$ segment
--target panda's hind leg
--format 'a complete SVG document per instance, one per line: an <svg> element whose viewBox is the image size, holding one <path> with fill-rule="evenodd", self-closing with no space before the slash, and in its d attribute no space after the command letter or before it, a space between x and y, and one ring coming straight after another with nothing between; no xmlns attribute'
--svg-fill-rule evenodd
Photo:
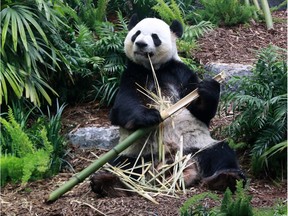
<svg viewBox="0 0 288 216"><path fill-rule="evenodd" d="M128 196L131 194L127 191L123 190L120 189L126 189L126 186L120 181L119 177L109 172L104 171L100 171L95 173L90 177L90 184L92 191L96 193L98 197L117 197Z"/></svg>
<svg viewBox="0 0 288 216"><path fill-rule="evenodd" d="M236 189L236 183L239 179L243 181L243 187L246 183L246 178L245 176L239 167L236 154L229 146L226 142L222 141L217 143L206 149L204 149L199 153L197 157L199 166L201 173L202 179L202 183L210 189L213 190L218 190L223 191L228 187L233 193Z"/></svg>
<svg viewBox="0 0 288 216"><path fill-rule="evenodd" d="M235 169L233 170L222 170L218 171L213 175L209 177L202 179L202 183L203 185L208 187L211 190L216 190L225 191L227 187L228 188L233 192L236 191L236 185L237 181L242 180L243 180L243 186L245 186L246 180L245 176L244 175L240 170Z"/></svg>

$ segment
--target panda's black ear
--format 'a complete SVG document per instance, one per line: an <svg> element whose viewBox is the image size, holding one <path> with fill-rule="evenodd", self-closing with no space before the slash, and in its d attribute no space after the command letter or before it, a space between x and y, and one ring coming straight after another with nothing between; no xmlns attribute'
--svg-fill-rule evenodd
<svg viewBox="0 0 288 216"><path fill-rule="evenodd" d="M174 20L170 26L170 30L174 33L175 33L175 35L179 38L182 36L183 32L183 27L181 23L179 21L175 20Z"/></svg>
<svg viewBox="0 0 288 216"><path fill-rule="evenodd" d="M128 30L130 31L139 21L138 16L135 12L131 17L128 25Z"/></svg>

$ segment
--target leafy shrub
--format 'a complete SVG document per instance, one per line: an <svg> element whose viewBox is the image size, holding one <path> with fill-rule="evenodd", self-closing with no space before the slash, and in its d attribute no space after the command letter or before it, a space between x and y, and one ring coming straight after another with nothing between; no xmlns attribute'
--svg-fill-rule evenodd
<svg viewBox="0 0 288 216"><path fill-rule="evenodd" d="M104 22L96 28L97 30L99 38L95 44L96 55L101 56L104 60L102 65L100 69L100 77L93 86L94 90L89 93L94 95L95 99L100 99L100 104L110 105L114 99L119 86L120 78L125 68L125 60L126 58L123 47L124 47L124 40L128 31L127 26L127 20L123 18L121 13L118 13L118 22L115 24L108 22Z"/></svg>
<svg viewBox="0 0 288 216"><path fill-rule="evenodd" d="M197 194L190 198L186 201L184 203L180 209L181 216L185 216L200 215L198 216L205 215L213 215L213 212L208 208L202 205L202 201L207 198L214 200L218 200L219 198L214 194L210 192L204 192L206 193Z"/></svg>
<svg viewBox="0 0 288 216"><path fill-rule="evenodd" d="M3 126L1 129L0 163L1 169L1 186L5 185L9 180L15 183L21 182L23 184L30 180L39 179L59 172L60 166L60 158L63 154L63 149L64 139L60 134L60 117L64 106L58 109L58 112L55 116L51 117L49 122L43 117L39 118L31 127L28 127L28 117L31 112L26 115L24 113L25 118L17 121L13 113L12 108L9 108L7 116L8 121L4 117L0 117L0 122ZM19 110L14 112L19 114Z"/></svg>
<svg viewBox="0 0 288 216"><path fill-rule="evenodd" d="M252 207L250 203L252 196L247 195L245 190L243 187L243 182L238 180L236 187L236 191L234 196L229 188L226 189L220 208L216 207L212 208L208 208L207 206L203 205L203 200L208 198L217 202L219 199L217 195L210 192L206 192L199 194L195 195L184 202L184 203L180 209L181 216L219 216L217 215L224 216L253 216Z"/></svg>
<svg viewBox="0 0 288 216"><path fill-rule="evenodd" d="M251 149L252 163L255 174L259 174L264 170L269 171L267 174L279 175L281 171L285 171L287 166L286 159L286 151L283 150L287 147L287 87L287 67L286 58L283 50L276 47L271 46L262 50L259 56L251 76L235 77L231 80L231 85L238 86L237 92L229 92L224 95L223 100L223 104L227 109L231 104L235 115L232 123L226 130L227 135L238 142L243 140Z"/></svg>
<svg viewBox="0 0 288 216"><path fill-rule="evenodd" d="M222 202L220 210L221 214L221 215L230 216L253 216L252 207L250 203L252 196L248 196L245 192L242 181L237 181L235 196L233 200L232 193L229 188L226 189Z"/></svg>
<svg viewBox="0 0 288 216"><path fill-rule="evenodd" d="M184 24L184 20L182 14L182 13L175 0L171 0L169 5L163 0L156 0L157 2L157 4L151 9L155 10L166 23L171 24L173 20L177 20L182 23L183 26Z"/></svg>
<svg viewBox="0 0 288 216"><path fill-rule="evenodd" d="M239 0L200 0L201 4L203 5L204 9L200 9L196 11L195 10L196 17L200 17L197 19L202 20L210 21L213 23L217 25L225 25L230 26L235 25L241 23L245 23L249 21L253 16L253 13L255 10L254 6L249 6L245 5Z"/></svg>

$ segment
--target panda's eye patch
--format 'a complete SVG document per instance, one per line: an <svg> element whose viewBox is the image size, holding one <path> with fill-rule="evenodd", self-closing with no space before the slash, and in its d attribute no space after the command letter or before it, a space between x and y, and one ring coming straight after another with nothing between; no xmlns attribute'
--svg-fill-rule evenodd
<svg viewBox="0 0 288 216"><path fill-rule="evenodd" d="M131 37L131 41L134 42L138 36L139 34L140 36L141 31L139 30Z"/></svg>
<svg viewBox="0 0 288 216"><path fill-rule="evenodd" d="M156 47L161 45L161 43L162 43L157 34L153 34L151 35L153 40L154 44Z"/></svg>

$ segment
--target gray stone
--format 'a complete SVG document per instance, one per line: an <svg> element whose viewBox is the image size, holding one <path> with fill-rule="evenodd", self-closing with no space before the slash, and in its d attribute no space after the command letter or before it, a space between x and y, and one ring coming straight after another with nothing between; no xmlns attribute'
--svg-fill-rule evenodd
<svg viewBox="0 0 288 216"><path fill-rule="evenodd" d="M119 138L119 128L115 126L112 126L107 128L103 127L88 127L80 128L74 131L72 131L68 134L68 138L70 142L74 145L80 146L80 148L87 148L96 147L96 148L109 150L117 144L118 144Z"/></svg>
<svg viewBox="0 0 288 216"><path fill-rule="evenodd" d="M229 82L228 81L234 76L250 76L252 73L253 66L251 65L238 64L230 63L229 64L225 63L210 63L204 66L205 70L207 70L210 77L220 73L220 72L224 72L226 76L226 78L224 82L222 83L221 88L222 91L226 91L228 87L228 89L233 91L237 90L237 86L233 85L234 86L229 86Z"/></svg>
<svg viewBox="0 0 288 216"><path fill-rule="evenodd" d="M239 64L229 63L230 64L224 63L210 63L206 65L205 66L204 68L208 71L216 75L217 74L223 71L224 71L226 75L228 80L233 76L237 76L250 75L253 67L250 65Z"/></svg>

